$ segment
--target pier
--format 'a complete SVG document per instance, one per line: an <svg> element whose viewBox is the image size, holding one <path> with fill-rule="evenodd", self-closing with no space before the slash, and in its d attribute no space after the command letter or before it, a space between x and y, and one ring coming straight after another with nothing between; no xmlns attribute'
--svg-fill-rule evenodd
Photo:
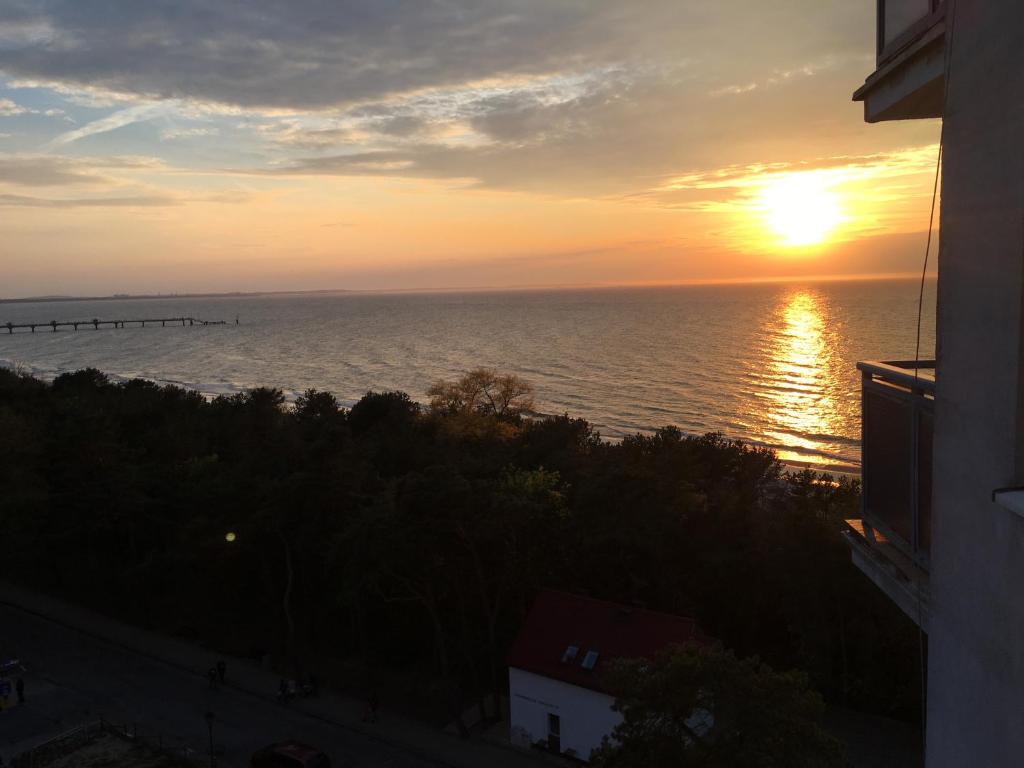
<svg viewBox="0 0 1024 768"><path fill-rule="evenodd" d="M113 329L131 326L144 327L148 324L152 325L159 324L162 328L168 325L195 326L226 325L228 321L220 320L213 321L192 317L174 317L170 318L151 318L103 320L99 319L63 321L52 320L48 322L24 323L17 323L7 322L0 327L7 329L9 334L13 334L17 330L26 329L35 334L37 328L42 329L49 329L54 333L60 328L71 328L76 331L81 327L93 327L96 331L102 326L108 326Z"/></svg>

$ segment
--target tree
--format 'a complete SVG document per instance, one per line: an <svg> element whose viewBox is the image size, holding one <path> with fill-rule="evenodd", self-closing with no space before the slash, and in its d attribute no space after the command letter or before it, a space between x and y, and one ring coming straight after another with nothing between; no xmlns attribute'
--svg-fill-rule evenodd
<svg viewBox="0 0 1024 768"><path fill-rule="evenodd" d="M777 669L800 668L829 701L913 722L919 714L918 629L851 564L841 521L859 514L858 484L812 473L784 474L773 452L712 435L691 436L672 427L607 443L582 418L517 418L530 401L522 381L484 370L440 388L430 415L403 392L369 393L347 412L330 393L308 390L288 409L280 390L262 389L209 400L196 392L142 381L113 382L94 369L65 374L49 384L0 368L0 507L5 549L0 575L155 629L184 633L226 653L265 652L329 666L358 657L359 664L444 680L445 698L419 702L463 712L465 700L484 701L503 686L502 659L538 589L549 586L690 617L741 657L756 654ZM238 532L238 542L225 543L226 531Z"/></svg>
<svg viewBox="0 0 1024 768"><path fill-rule="evenodd" d="M387 431L404 431L410 429L419 414L419 405L403 392L392 391L379 393L370 391L366 393L352 408L349 413L349 422L353 431L358 435L377 429Z"/></svg>
<svg viewBox="0 0 1024 768"><path fill-rule="evenodd" d="M430 398L430 406L433 411L448 414L475 413L507 420L514 419L533 408L533 386L514 374L500 374L492 369L478 368L466 373L455 381L438 381L429 388L427 393Z"/></svg>
<svg viewBox="0 0 1024 768"><path fill-rule="evenodd" d="M293 413L296 419L302 422L307 422L332 419L338 416L340 407L336 397L330 392L307 389L304 393L296 398Z"/></svg>
<svg viewBox="0 0 1024 768"><path fill-rule="evenodd" d="M819 696L809 688L805 675L798 672L778 673L754 658L738 659L730 652L714 647L679 646L667 649L652 660L616 661L604 681L617 696L615 707L624 720L593 754L594 764L603 768L647 768L654 766L717 768L826 768L844 765L838 743L818 725L824 706Z"/></svg>
<svg viewBox="0 0 1024 768"><path fill-rule="evenodd" d="M460 548L467 556L466 564L461 570L463 578L475 594L472 603L478 605L479 625L482 629L488 674L495 716L500 713L499 695L504 667L502 642L498 639L502 617L510 617L517 627L522 622L528 607L527 595L533 596L544 585L557 579L557 571L566 558L561 546L567 537L568 517L561 480L557 472L548 472L543 469L525 470L508 467L496 482L478 490L476 497L490 495L490 502L466 509L469 514L452 518L450 524Z"/></svg>

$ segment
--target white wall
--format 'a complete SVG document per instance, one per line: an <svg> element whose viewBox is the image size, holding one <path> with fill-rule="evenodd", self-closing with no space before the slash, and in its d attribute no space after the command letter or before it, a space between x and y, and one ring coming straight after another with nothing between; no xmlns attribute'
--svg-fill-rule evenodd
<svg viewBox="0 0 1024 768"><path fill-rule="evenodd" d="M927 764L931 768L1024 766L1024 519L991 502L992 490L1024 483L1024 186L1024 4L1019 0L957 0L946 115L939 280L938 355L934 464L931 599L928 670Z"/></svg>
<svg viewBox="0 0 1024 768"><path fill-rule="evenodd" d="M514 668L509 669L510 696L510 733L514 744L526 736L527 744L548 739L548 713L558 715L561 721L561 747L563 751L574 750L576 757L586 760L593 749L599 746L603 737L609 735L621 721L620 715L611 709L614 700L611 696Z"/></svg>

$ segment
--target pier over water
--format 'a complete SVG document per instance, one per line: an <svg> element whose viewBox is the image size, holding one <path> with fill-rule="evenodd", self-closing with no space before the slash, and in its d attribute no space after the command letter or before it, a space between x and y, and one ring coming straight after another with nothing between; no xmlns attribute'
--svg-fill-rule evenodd
<svg viewBox="0 0 1024 768"><path fill-rule="evenodd" d="M192 317L172 317L165 318L112 319L106 320L99 319L62 321L52 320L48 322L20 323L7 322L0 326L12 334L16 331L28 331L35 334L37 328L55 332L60 328L70 328L77 332L80 327L98 329L102 327L109 327L113 329L124 328L130 326L145 327L149 324L165 327L169 324L173 326L195 326L228 325L227 321L221 320L208 320Z"/></svg>

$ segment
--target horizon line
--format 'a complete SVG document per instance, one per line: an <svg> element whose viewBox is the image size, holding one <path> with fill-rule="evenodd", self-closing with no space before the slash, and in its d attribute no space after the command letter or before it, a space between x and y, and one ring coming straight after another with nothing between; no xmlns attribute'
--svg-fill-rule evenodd
<svg viewBox="0 0 1024 768"><path fill-rule="evenodd" d="M887 273L795 275L777 276L722 278L698 278L682 280L567 283L421 287L345 288L280 290L188 291L177 293L120 293L105 295L49 295L0 297L0 304L15 303L47 303L81 301L145 300L202 298L235 298L294 295L368 294L423 293L523 292L532 291L607 290L637 288L663 288L697 286L762 284L802 282L847 282L921 279L920 273L903 272ZM936 279L934 273L925 278Z"/></svg>

